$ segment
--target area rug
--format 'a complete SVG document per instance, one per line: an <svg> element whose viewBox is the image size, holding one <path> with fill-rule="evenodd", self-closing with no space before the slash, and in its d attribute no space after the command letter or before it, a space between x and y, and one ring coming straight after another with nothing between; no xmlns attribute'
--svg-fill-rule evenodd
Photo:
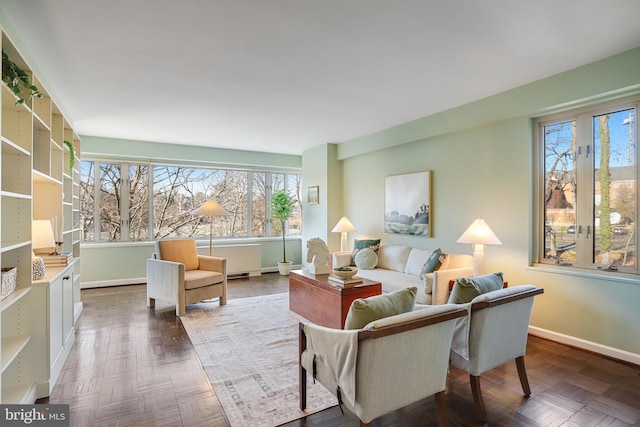
<svg viewBox="0 0 640 427"><path fill-rule="evenodd" d="M196 350L198 356L232 427L252 426L277 426L338 404L336 398L318 383L314 384L308 379L307 411L300 411L298 387L298 322L304 319L289 310L288 293L283 293L247 298L229 299L225 306L219 306L217 301L200 303L188 306L186 315L181 320Z"/></svg>

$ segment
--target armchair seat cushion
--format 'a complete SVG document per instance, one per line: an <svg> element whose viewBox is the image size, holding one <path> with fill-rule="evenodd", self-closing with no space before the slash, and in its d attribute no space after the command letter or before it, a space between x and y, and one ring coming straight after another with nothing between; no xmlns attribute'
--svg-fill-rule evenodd
<svg viewBox="0 0 640 427"><path fill-rule="evenodd" d="M200 287L209 286L218 283L222 283L224 280L224 275L219 272L208 271L202 270L189 270L185 272L185 290L200 288Z"/></svg>

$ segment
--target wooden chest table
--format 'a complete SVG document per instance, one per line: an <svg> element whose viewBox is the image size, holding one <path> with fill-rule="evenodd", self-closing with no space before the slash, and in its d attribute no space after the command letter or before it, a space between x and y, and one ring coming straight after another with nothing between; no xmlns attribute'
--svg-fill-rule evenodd
<svg viewBox="0 0 640 427"><path fill-rule="evenodd" d="M381 283L365 279L360 283L343 286L328 279L329 274L317 275L306 273L301 270L290 271L289 282L289 304L291 310L318 325L339 329L343 329L348 311L353 300L381 294Z"/></svg>

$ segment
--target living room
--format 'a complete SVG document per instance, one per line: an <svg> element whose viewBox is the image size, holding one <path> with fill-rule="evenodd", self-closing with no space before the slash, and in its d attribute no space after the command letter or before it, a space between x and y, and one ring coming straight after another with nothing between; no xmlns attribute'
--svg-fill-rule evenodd
<svg viewBox="0 0 640 427"><path fill-rule="evenodd" d="M545 289L544 296L536 299L531 318L530 334L640 365L640 336L637 302L640 298L638 274L575 268L539 262L536 243L539 226L535 211L537 193L535 188L537 157L534 138L534 119L618 100L634 104L640 99L640 50L635 42L635 48L534 81L524 81L510 89L469 102L374 130L361 136L317 144L297 154L271 153L215 147L192 146L82 134L82 160L171 161L197 165L215 158L215 164L288 170L303 173L303 190L317 185L319 193L318 204L303 203L303 235L288 238L287 247L295 265L303 266L305 242L315 237L325 240L332 252L340 248L340 235L330 231L341 216L347 215L358 231L349 234L350 246L356 236L374 236L389 244L403 244L430 249L441 248L446 252L471 254L471 245L456 242L465 229L478 217L484 218L503 243L486 247L485 271L502 271L510 284L532 283ZM432 235L428 237L394 235L384 232L385 177L431 170ZM82 244L81 276L84 286L138 283L145 277L145 261L153 250L153 242L133 242L124 244ZM264 272L273 270L279 254L277 241L263 241L261 268ZM22 38L19 29L11 34L17 42ZM5 26L7 17L0 15ZM30 46L19 46L28 52Z"/></svg>

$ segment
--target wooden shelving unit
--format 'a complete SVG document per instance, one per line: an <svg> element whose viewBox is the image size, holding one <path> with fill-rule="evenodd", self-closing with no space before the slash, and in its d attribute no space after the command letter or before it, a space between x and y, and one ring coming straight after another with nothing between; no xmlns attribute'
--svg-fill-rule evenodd
<svg viewBox="0 0 640 427"><path fill-rule="evenodd" d="M0 168L2 180L0 186L0 262L3 267L17 267L16 290L0 302L0 404L33 403L35 399L46 396L52 387L73 341L73 327L81 311L79 261L79 171L80 140L61 111L5 32L1 31L1 47L11 60L28 73L32 83L40 89L43 98L32 98L21 104L6 84L0 81ZM46 278L37 282L32 282L32 223L34 219L57 220L58 240L62 242L62 251L72 253L74 257L68 267L48 270ZM76 155L76 168L69 169L70 149L64 144L65 139L73 144ZM48 327L42 328L43 320Z"/></svg>

